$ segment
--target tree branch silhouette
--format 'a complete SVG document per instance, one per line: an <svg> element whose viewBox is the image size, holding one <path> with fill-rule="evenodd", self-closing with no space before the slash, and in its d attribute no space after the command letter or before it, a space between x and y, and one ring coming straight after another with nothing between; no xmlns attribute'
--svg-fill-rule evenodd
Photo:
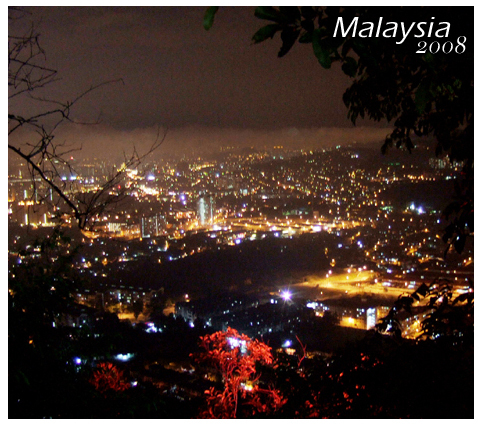
<svg viewBox="0 0 482 425"><path fill-rule="evenodd" d="M83 122L73 118L72 113L74 107L89 95L105 86L124 82L121 77L92 85L71 100L63 101L49 98L42 94L43 89L59 80L57 71L47 65L45 52L39 43L40 36L34 23L30 23L25 33L9 34L8 82L9 92L8 132L9 138L8 149L26 162L36 197L40 196L42 202L47 202L48 195L40 194L40 186L45 185L48 194L55 193L59 200L53 204L57 207L61 204L70 210L70 214L77 222L79 228L84 229L110 205L117 203L122 197L120 192L115 196L110 195L110 191L120 183L127 169L138 165L164 142L167 130L161 135L159 127L155 139L146 152L139 153L134 145L131 155L124 154L124 164L118 169L114 169L94 193L83 193L75 188L75 182L64 181L61 177L62 171L66 169L72 176L76 174L73 167L65 157L75 151L82 150L82 146L69 146L55 139L55 132L62 123L71 123L85 125L100 124L100 117L92 122ZM30 13L22 8L10 7L9 12L9 32L20 31ZM19 145L10 141L10 137L22 130L32 131L36 135L34 141L27 141ZM11 111L14 107L11 102L23 105L27 102L27 111ZM33 106L33 113L29 108Z"/></svg>

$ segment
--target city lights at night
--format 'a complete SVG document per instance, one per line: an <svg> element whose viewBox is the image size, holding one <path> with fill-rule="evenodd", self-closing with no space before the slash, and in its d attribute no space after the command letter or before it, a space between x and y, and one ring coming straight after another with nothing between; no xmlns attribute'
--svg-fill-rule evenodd
<svg viewBox="0 0 482 425"><path fill-rule="evenodd" d="M26 7L9 6L8 279L8 419L474 419L474 267L474 6L279 6L235 7L152 6Z"/></svg>

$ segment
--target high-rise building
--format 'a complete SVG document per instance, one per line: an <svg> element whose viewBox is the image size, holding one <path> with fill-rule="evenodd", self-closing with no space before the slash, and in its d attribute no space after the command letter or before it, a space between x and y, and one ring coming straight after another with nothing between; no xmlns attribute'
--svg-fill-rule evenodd
<svg viewBox="0 0 482 425"><path fill-rule="evenodd" d="M366 329L368 330L374 328L376 324L377 320L377 312L376 308L369 308L367 309L366 318Z"/></svg>
<svg viewBox="0 0 482 425"><path fill-rule="evenodd" d="M197 204L197 212L199 223L202 226L212 225L214 221L215 205L213 197L209 195L201 196Z"/></svg>

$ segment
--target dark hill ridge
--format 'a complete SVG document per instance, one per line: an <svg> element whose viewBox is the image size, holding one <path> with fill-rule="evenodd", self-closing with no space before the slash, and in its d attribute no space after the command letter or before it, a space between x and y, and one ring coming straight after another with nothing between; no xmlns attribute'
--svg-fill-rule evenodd
<svg viewBox="0 0 482 425"><path fill-rule="evenodd" d="M219 250L209 251L172 261L166 261L161 264L146 256L123 264L123 268L112 268L102 282L119 285L148 287L154 289L164 288L166 295L177 296L188 293L193 297L219 294L224 292L238 289L242 287L247 290L255 290L268 287L272 288L275 283L280 283L300 271L314 272L322 270L330 265L324 253L326 247L334 244L333 237L326 234L307 234L293 239L269 238L257 241L248 241L239 246L220 247Z"/></svg>

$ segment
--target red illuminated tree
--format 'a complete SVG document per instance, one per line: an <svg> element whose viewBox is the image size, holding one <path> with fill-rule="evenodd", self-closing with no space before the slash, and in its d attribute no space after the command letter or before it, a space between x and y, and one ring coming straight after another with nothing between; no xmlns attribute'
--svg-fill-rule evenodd
<svg viewBox="0 0 482 425"><path fill-rule="evenodd" d="M122 371L117 368L114 364L108 362L106 363L100 363L97 368L94 372L92 377L89 382L94 386L96 390L105 395L109 391L121 392L129 388L130 384L126 382Z"/></svg>
<svg viewBox="0 0 482 425"><path fill-rule="evenodd" d="M259 364L268 365L272 364L273 360L270 347L257 340L253 340L243 334L239 334L235 329L229 328L224 332L220 331L201 337L200 345L205 351L201 353L192 355L198 363L213 368L220 373L224 389L220 390L213 387L206 391L207 401L207 407L200 412L199 418L226 418L248 417L258 413L265 414L278 410L286 401L277 389L271 387L265 388L261 386L260 373L256 370Z"/></svg>

